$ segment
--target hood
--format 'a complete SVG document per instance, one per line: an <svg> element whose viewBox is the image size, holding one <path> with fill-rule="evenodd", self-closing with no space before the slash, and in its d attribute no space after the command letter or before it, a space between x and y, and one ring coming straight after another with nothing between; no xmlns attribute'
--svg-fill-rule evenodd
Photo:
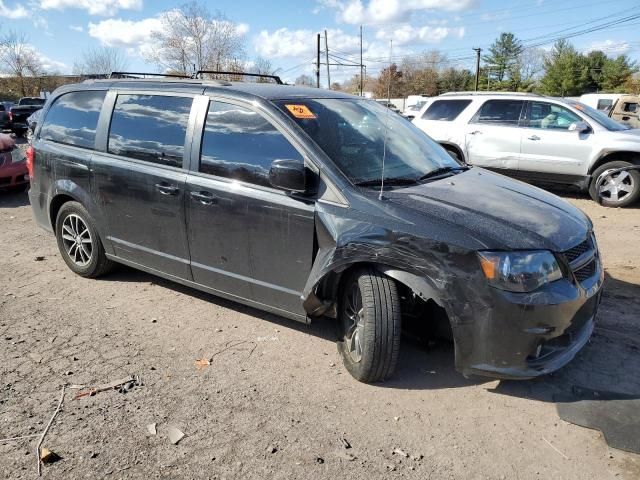
<svg viewBox="0 0 640 480"><path fill-rule="evenodd" d="M617 140L628 142L640 143L640 129L634 128L635 129L623 130L614 132L610 132L614 139Z"/></svg>
<svg viewBox="0 0 640 480"><path fill-rule="evenodd" d="M385 196L389 202L420 217L430 217L439 224L445 222L451 226L451 243L462 246L491 249L547 249L558 252L566 250L585 240L591 228L591 222L580 210L558 197L533 186L478 168L472 168L459 174L432 182L386 192ZM425 236L429 234L430 225L428 219L424 222ZM459 238L465 235L470 238Z"/></svg>

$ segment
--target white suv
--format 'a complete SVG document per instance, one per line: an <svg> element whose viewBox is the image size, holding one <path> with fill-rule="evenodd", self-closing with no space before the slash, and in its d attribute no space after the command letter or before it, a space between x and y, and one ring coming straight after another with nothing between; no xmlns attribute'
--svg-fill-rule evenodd
<svg viewBox="0 0 640 480"><path fill-rule="evenodd" d="M528 182L546 185L566 185L588 190L593 199L597 201L596 180L604 174L600 194L603 205L621 207L633 204L640 196L640 171L632 170L609 174L611 170L640 163L640 131L618 123L599 111L573 100L540 96L534 94L465 92L444 94L429 100L412 122L442 145L449 153L460 161L490 169Z"/></svg>

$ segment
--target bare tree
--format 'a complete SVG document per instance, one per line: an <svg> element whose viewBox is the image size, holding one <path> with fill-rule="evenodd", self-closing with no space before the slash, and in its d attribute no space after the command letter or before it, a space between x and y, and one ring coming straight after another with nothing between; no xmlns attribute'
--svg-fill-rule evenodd
<svg viewBox="0 0 640 480"><path fill-rule="evenodd" d="M117 71L123 71L128 68L129 63L126 57L121 50L109 47L100 47L98 48L91 48L83 52L82 57L74 62L73 73L79 75L95 74L96 75L105 75Z"/></svg>
<svg viewBox="0 0 640 480"><path fill-rule="evenodd" d="M271 61L262 57L258 57L255 61L253 67L251 69L252 73L256 73L260 75L276 75L280 69L273 67ZM257 82L261 83L270 82L270 79L258 78Z"/></svg>
<svg viewBox="0 0 640 480"><path fill-rule="evenodd" d="M309 87L316 86L316 80L312 77L308 75L304 74L302 74L295 79L295 85L302 86L307 86Z"/></svg>
<svg viewBox="0 0 640 480"><path fill-rule="evenodd" d="M26 35L13 32L0 39L0 65L3 72L16 78L17 80L17 86L22 96L27 96L29 84L26 80L27 77L33 77L44 73L42 62L36 51L28 43Z"/></svg>
<svg viewBox="0 0 640 480"><path fill-rule="evenodd" d="M237 25L227 19L219 12L212 14L204 4L198 1L192 1L179 8L164 12L161 17L161 29L152 33L152 37L157 43L157 47L147 53L147 60L158 65L163 69L185 74L192 73L192 70L233 70L244 56L244 37Z"/></svg>

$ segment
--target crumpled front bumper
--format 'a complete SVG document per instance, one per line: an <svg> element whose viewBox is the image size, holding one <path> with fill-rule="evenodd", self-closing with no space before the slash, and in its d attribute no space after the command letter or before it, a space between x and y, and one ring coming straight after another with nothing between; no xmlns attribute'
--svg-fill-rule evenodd
<svg viewBox="0 0 640 480"><path fill-rule="evenodd" d="M581 282L567 278L552 283L532 293L516 293L490 288L491 304L467 309L468 318L461 318L453 327L456 350L456 367L465 375L479 375L505 379L526 379L548 374L566 365L588 341L594 329L596 313L601 299L604 274L598 258L594 274Z"/></svg>

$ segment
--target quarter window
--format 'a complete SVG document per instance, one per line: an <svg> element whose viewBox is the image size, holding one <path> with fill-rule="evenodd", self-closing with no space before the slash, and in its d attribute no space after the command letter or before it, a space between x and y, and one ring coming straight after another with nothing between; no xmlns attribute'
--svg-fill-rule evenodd
<svg viewBox="0 0 640 480"><path fill-rule="evenodd" d="M518 126L520 117L524 103L524 101L518 100L501 99L499 100L490 100L484 103L476 115L473 121L475 123L508 126Z"/></svg>
<svg viewBox="0 0 640 480"><path fill-rule="evenodd" d="M269 182L269 172L272 162L277 159L302 159L301 155L279 131L261 115L249 109L226 103L212 101L209 106L203 138L199 171L204 173L264 186L271 186Z"/></svg>
<svg viewBox="0 0 640 480"><path fill-rule="evenodd" d="M49 109L44 120L40 134L40 138L49 141L91 149L95 149L95 138L98 121L106 91L80 91L65 94L57 98Z"/></svg>
<svg viewBox="0 0 640 480"><path fill-rule="evenodd" d="M181 167L183 160L186 131L192 103L192 99L188 97L177 97L154 95L118 95L111 122L108 147L110 153L168 166Z"/></svg>
<svg viewBox="0 0 640 480"><path fill-rule="evenodd" d="M471 102L471 100L465 100L459 99L457 100L438 100L433 102L427 109L423 115L422 120L454 121Z"/></svg>
<svg viewBox="0 0 640 480"><path fill-rule="evenodd" d="M542 102L531 102L528 126L532 128L560 130L567 130L572 123L581 122L582 120L579 116L566 108L558 105Z"/></svg>

